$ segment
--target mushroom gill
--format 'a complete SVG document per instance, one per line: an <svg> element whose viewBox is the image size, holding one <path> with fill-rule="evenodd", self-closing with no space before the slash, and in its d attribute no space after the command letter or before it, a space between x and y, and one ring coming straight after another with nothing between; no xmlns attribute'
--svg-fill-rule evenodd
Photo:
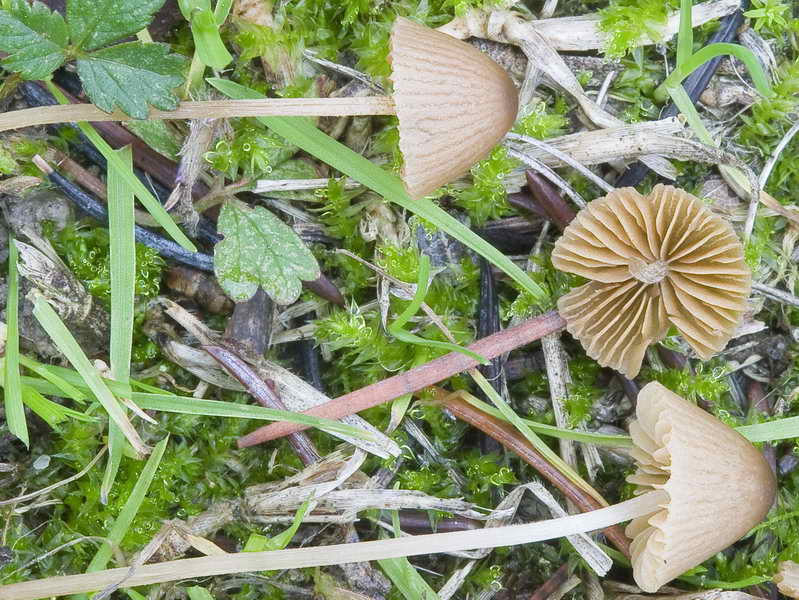
<svg viewBox="0 0 799 600"><path fill-rule="evenodd" d="M567 323L567 330L580 341L589 356L604 366L609 366L632 378L638 374L647 347L663 338L672 323L701 358L708 359L724 347L741 321L751 284L750 270L744 262L743 247L729 224L711 212L699 199L680 189L658 184L649 195L643 196L631 188L620 188L592 202L578 214L555 245L551 260L556 268L591 280L561 297L558 302L559 311Z"/></svg>
<svg viewBox="0 0 799 600"><path fill-rule="evenodd" d="M780 593L791 598L799 598L799 563L789 561L782 561L778 566L777 573L773 576L773 581L777 586Z"/></svg>
<svg viewBox="0 0 799 600"><path fill-rule="evenodd" d="M636 420L629 427L635 445L631 452L638 470L627 479L638 486L636 494L645 494L655 490L665 491L670 499L655 514L634 518L626 528L627 535L633 539L631 549L634 578L641 590L651 592L735 542L765 517L774 500L776 485L775 477L763 456L749 441L717 419L656 382L651 382L641 389L637 403Z"/></svg>

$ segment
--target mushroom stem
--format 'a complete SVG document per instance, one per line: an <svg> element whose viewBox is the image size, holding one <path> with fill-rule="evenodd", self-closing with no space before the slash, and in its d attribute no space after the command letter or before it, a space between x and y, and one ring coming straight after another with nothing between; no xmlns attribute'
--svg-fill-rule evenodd
<svg viewBox="0 0 799 600"><path fill-rule="evenodd" d="M342 116L365 115L394 115L396 111L392 98L387 96L367 96L363 97L319 98L273 98L265 99L194 101L183 102L174 110L169 111L152 109L147 119L180 119L276 116ZM126 121L134 119L118 110L112 113L105 112L92 104L85 103L28 108L0 114L0 132L30 126L79 121Z"/></svg>
<svg viewBox="0 0 799 600"><path fill-rule="evenodd" d="M134 569L124 567L77 575L65 576L0 586L0 600L28 600L100 590L113 585L132 587L182 579L244 572L313 567L428 554L507 546L542 541L605 528L611 525L653 513L669 502L669 495L660 489L599 510L539 522L482 529L403 537L385 540L260 552L246 552L185 559L141 566Z"/></svg>

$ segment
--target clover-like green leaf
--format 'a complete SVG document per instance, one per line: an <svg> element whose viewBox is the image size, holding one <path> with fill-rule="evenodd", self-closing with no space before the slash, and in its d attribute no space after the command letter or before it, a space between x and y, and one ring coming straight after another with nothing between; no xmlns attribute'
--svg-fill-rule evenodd
<svg viewBox="0 0 799 600"><path fill-rule="evenodd" d="M45 78L62 65L66 58L64 50L68 41L67 25L60 14L52 11L43 3L36 1L30 4L24 0L11 0L8 10L0 10L0 48L10 55L2 60L2 65L10 71L18 72L22 78L28 80Z"/></svg>
<svg viewBox="0 0 799 600"><path fill-rule="evenodd" d="M87 51L95 50L117 40L134 34L147 26L155 13L161 8L165 0L91 0L68 0L67 5L67 19L72 42L78 47Z"/></svg>
<svg viewBox="0 0 799 600"><path fill-rule="evenodd" d="M218 228L225 238L215 246L214 267L216 276L225 292L238 303L252 298L259 286L278 304L290 304L297 299L301 291L301 280L313 280L320 276L319 267L313 255L291 228L263 207L251 208L241 202L230 202L222 208L218 222Z"/></svg>
<svg viewBox="0 0 799 600"><path fill-rule="evenodd" d="M77 62L78 72L88 97L102 110L112 112L117 106L127 114L138 119L146 119L149 113L148 103L162 110L173 110L178 104L172 90L183 82L182 70L185 58L169 53L169 46L156 43L129 42L105 48L79 58Z"/></svg>

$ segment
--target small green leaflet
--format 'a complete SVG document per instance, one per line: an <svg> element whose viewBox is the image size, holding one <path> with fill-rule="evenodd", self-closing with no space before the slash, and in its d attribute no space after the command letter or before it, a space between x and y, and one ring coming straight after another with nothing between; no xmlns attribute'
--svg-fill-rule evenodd
<svg viewBox="0 0 799 600"><path fill-rule="evenodd" d="M171 90L180 85L183 80L181 73L184 59L177 55L169 53L169 46L157 43L145 44L138 42L130 42L101 49L77 60L78 74L90 99L102 110L112 112L117 104L125 113L136 118L145 119L148 115L148 103L162 110L175 110L177 101Z"/></svg>
<svg viewBox="0 0 799 600"><path fill-rule="evenodd" d="M259 286L278 304L284 305L294 303L301 291L301 280L314 280L320 276L319 267L313 255L291 228L264 208L260 207L251 208L238 201L228 203L222 208L218 222L218 230L225 238L215 246L214 261L215 274L225 292L235 301L240 302L250 299L256 292Z"/></svg>
<svg viewBox="0 0 799 600"><path fill-rule="evenodd" d="M165 4L163 0L89 0L67 0L66 11L70 34L73 44L87 51L95 50L127 36L133 35L148 25L154 14Z"/></svg>
<svg viewBox="0 0 799 600"><path fill-rule="evenodd" d="M150 105L163 110L174 110L178 101L172 90L183 83L184 56L169 53L170 47L163 44L132 42L109 46L113 42L136 33L148 25L153 15L163 4L165 0L67 0L66 19L37 0L28 5L27 0L5 0L5 10L0 10L0 49L10 54L0 62L8 71L17 72L25 79L45 79L68 60L77 59L78 72L89 99L101 109L110 112L117 107L136 119L147 119Z"/></svg>
<svg viewBox="0 0 799 600"><path fill-rule="evenodd" d="M6 69L13 72L19 72L23 79L32 80L45 78L62 64L66 59L65 50L68 40L67 26L60 14L50 11L47 6L38 1L28 4L26 0L11 0L8 10L0 10L0 48L10 55L1 61Z"/></svg>

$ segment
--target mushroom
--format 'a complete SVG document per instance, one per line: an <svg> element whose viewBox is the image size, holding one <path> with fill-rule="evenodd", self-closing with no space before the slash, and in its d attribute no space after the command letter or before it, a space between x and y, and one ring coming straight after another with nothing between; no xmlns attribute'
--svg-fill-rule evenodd
<svg viewBox="0 0 799 600"><path fill-rule="evenodd" d="M405 163L402 177L410 197L417 199L460 176L478 161L486 156L512 126L517 114L518 96L515 86L505 71L487 56L467 43L404 18L397 18L392 29L390 58L395 95L336 98L300 98L183 102L173 111L151 110L149 119L211 118L218 117L396 115L399 120L400 147ZM72 104L26 109L0 114L0 132L28 126L71 121L124 121L132 118L118 111L108 113L91 104Z"/></svg>
<svg viewBox="0 0 799 600"><path fill-rule="evenodd" d="M799 564L793 561L783 561L778 566L777 572L773 578L773 582L777 585L779 592L786 596L793 598L799 598Z"/></svg>
<svg viewBox="0 0 799 600"><path fill-rule="evenodd" d="M696 566L738 539L765 516L773 501L777 482L764 457L742 436L712 416L653 381L642 389L638 397L637 420L630 425L638 471L628 479L639 487L636 497L599 510L540 522L483 529L414 536L360 543L203 557L139 566L133 573L126 567L92 573L0 586L0 599L25 600L97 590L122 581L127 588L183 578L240 572L308 567L529 543L597 530L632 519L626 531L633 537L631 549L634 581L644 590L651 593L686 570Z"/></svg>
<svg viewBox="0 0 799 600"><path fill-rule="evenodd" d="M612 367L630 378L638 375L646 348L664 337L672 323L701 358L708 359L724 347L741 321L750 291L751 273L744 260L743 247L729 224L711 212L699 199L681 189L658 184L649 195L643 196L631 188L620 188L592 202L577 215L556 243L552 255L553 265L558 269L585 277L589 282L574 289L559 299L558 308L567 323L567 330L580 341L589 356L602 365Z"/></svg>

